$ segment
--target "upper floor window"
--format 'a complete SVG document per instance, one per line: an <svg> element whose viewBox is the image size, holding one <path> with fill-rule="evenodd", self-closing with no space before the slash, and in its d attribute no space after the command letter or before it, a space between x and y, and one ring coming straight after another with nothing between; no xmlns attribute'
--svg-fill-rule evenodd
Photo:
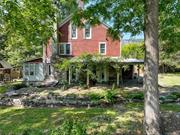
<svg viewBox="0 0 180 135"><path fill-rule="evenodd" d="M100 43L99 44L99 53L103 55L107 54L106 53L106 43L102 43L104 42Z"/></svg>
<svg viewBox="0 0 180 135"><path fill-rule="evenodd" d="M70 55L71 54L71 50L70 45L69 43L61 43L59 49L59 54L62 55Z"/></svg>
<svg viewBox="0 0 180 135"><path fill-rule="evenodd" d="M77 39L77 29L76 25L72 24L71 25L71 38L73 39Z"/></svg>
<svg viewBox="0 0 180 135"><path fill-rule="evenodd" d="M84 35L85 39L91 39L91 34L92 36L91 32L91 28L90 24L86 23L85 26L84 31Z"/></svg>

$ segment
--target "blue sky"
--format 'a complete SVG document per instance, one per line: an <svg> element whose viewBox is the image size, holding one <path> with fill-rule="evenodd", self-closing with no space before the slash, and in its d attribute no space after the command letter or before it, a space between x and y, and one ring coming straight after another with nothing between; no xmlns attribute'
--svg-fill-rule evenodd
<svg viewBox="0 0 180 135"><path fill-rule="evenodd" d="M140 34L132 37L130 33L125 33L123 37L124 40L133 39L144 39L144 37L143 33Z"/></svg>

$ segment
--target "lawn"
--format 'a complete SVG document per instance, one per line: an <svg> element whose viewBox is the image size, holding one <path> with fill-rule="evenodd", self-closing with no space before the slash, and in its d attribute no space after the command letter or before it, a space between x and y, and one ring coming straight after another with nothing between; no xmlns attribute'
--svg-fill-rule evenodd
<svg viewBox="0 0 180 135"><path fill-rule="evenodd" d="M159 74L159 85L162 86L167 87L180 86L180 73L174 73L172 74Z"/></svg>
<svg viewBox="0 0 180 135"><path fill-rule="evenodd" d="M56 129L60 127L66 130L73 126L74 121L77 121L76 125L84 127L87 129L87 133L93 135L99 135L119 134L138 135L142 134L143 109L143 103L129 103L122 105L115 105L105 108L95 107L97 108L74 108L70 107L52 108L31 108L9 107L0 107L0 134L5 135L9 134L14 135L19 135L23 134L28 135L57 135L52 130ZM73 93L79 95L90 95L94 94L102 96L107 89L108 88L96 87L97 88L86 89L88 90L71 89L64 91L57 89L51 90L53 89L46 90L42 89L35 89L36 93L44 95L48 94L49 90L63 95L71 94ZM180 86L180 73L176 74L159 74L159 84L164 87L172 88ZM180 105L174 104L161 104L161 111L166 112L180 112ZM13 85L5 85L0 87L0 94L6 92L8 88ZM116 90L122 94L123 94L122 88ZM128 97L132 95L125 93ZM139 97L138 93L135 95Z"/></svg>
<svg viewBox="0 0 180 135"><path fill-rule="evenodd" d="M70 120L75 120L80 121L81 124L85 125L89 134L110 134L114 133L137 134L142 134L143 104L139 103L130 103L123 105L119 106L115 106L111 108L89 108L91 109L83 108L29 108L7 107L0 107L0 134L8 134L12 133L18 135L28 131L32 135L50 134L50 129L56 128L63 125L65 121ZM162 105L160 110L167 111L171 111L180 112L180 107L177 105Z"/></svg>

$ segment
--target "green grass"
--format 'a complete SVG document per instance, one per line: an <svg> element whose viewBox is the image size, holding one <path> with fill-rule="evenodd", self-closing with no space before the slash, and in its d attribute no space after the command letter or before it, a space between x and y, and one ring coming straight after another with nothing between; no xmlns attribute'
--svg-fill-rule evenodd
<svg viewBox="0 0 180 135"><path fill-rule="evenodd" d="M136 134L140 132L142 133L143 108L143 103L128 103L120 106L120 108L116 107L112 108L89 108L91 109L83 108L28 108L6 107L0 107L0 134L7 134L12 133L18 135L29 129L33 131L32 135L41 135L42 132L61 126L64 121L68 119L77 119L81 121L87 126L89 134L94 134L103 133L110 134L118 132L118 131L122 133L127 133L132 132L130 133ZM167 105L163 104L160 109L163 111L171 111L180 112L180 106L171 104Z"/></svg>
<svg viewBox="0 0 180 135"><path fill-rule="evenodd" d="M162 86L169 87L176 86L180 86L180 73L174 73L170 74L159 74L159 84Z"/></svg>
<svg viewBox="0 0 180 135"><path fill-rule="evenodd" d="M1 86L0 87L0 95L5 93L12 85L13 84L5 84Z"/></svg>
<svg viewBox="0 0 180 135"><path fill-rule="evenodd" d="M47 108L27 108L5 107L1 107L0 110L0 131L6 134L10 133L19 134L28 129L34 130L38 132L47 129L49 129L57 127L65 120L71 118L71 117L81 119L79 120L84 120L84 122L90 122L89 125L90 126L94 125L95 127L98 122L95 118L95 117L100 116L108 117L109 119L115 116L117 112L111 109L95 108L90 109L80 108L79 109L73 108L53 108L55 109ZM105 120L106 123L108 123L108 119L107 121ZM95 119L93 120L90 119Z"/></svg>

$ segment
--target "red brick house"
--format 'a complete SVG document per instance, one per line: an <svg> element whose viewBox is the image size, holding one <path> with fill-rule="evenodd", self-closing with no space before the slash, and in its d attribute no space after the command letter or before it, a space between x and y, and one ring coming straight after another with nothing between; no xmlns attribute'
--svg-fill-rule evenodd
<svg viewBox="0 0 180 135"><path fill-rule="evenodd" d="M108 34L108 25L103 22L101 24L93 26L85 22L84 27L78 27L72 23L71 16L69 16L57 27L57 39L58 43L53 45L51 38L48 43L44 49L43 54L43 58L39 60L41 61L33 60L24 63L24 74L23 79L29 81L34 82L43 82L49 78L56 78L56 80L65 80L70 83L73 83L73 80L79 81L79 75L74 71L70 69L59 76L55 75L55 71L51 63L59 58L74 58L79 56L85 53L90 54L96 54L101 55L104 57L108 57L112 59L112 62L116 61L116 63L126 64L129 63L142 63L142 61L121 61L121 39L113 40ZM120 83L120 69L116 70L110 62L109 65L103 67L100 71L96 66L94 69L96 76L97 83L106 83L115 82L118 86ZM131 72L131 76L132 76L132 69Z"/></svg>
<svg viewBox="0 0 180 135"><path fill-rule="evenodd" d="M66 19L59 25L58 30L60 34L57 36L59 37L58 42L59 40L58 49L58 53L59 55L74 56L80 56L82 53L99 54L107 56L118 57L121 55L120 52L121 45L120 44L120 39L118 40L114 40L109 36L108 35L108 26L104 23L99 24L101 25L91 26L88 24L86 24L84 28L78 28L74 25L73 25L71 21L71 17L69 17ZM63 52L65 48L68 53Z"/></svg>

